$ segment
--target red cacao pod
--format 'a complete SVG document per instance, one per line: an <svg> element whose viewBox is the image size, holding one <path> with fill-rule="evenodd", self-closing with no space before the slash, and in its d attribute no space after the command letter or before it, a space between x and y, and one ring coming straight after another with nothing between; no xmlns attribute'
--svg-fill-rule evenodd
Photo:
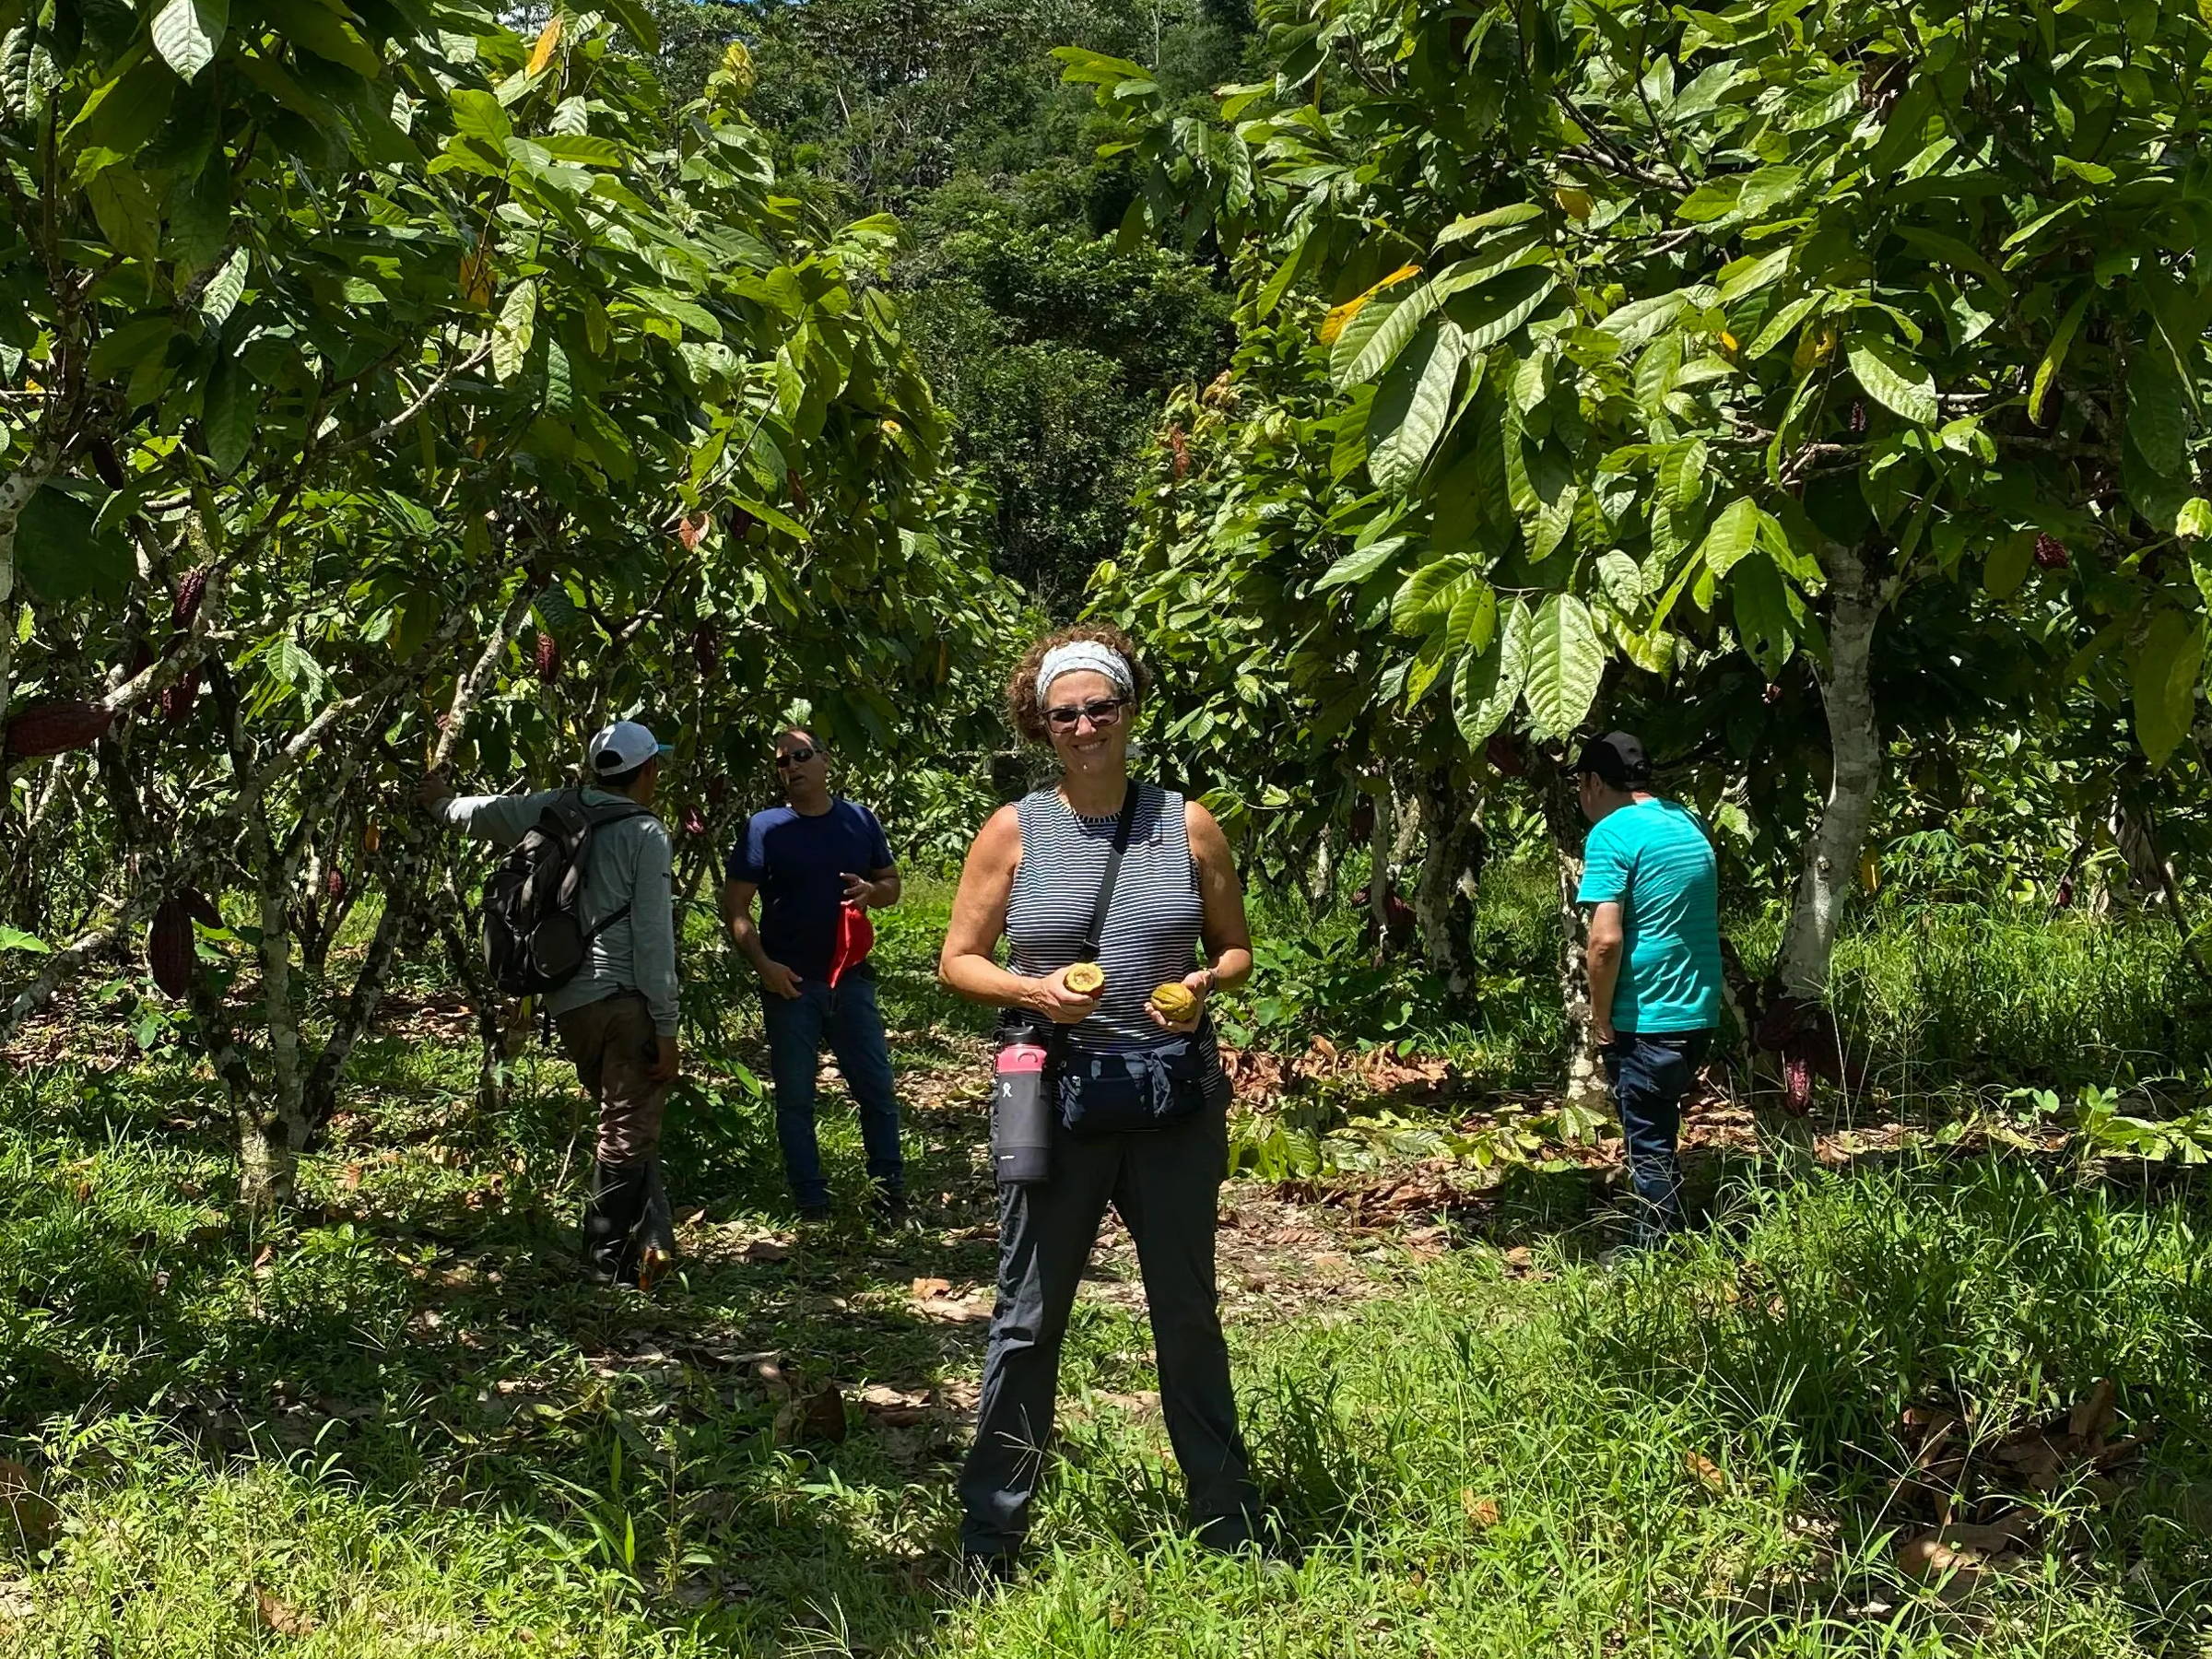
<svg viewBox="0 0 2212 1659"><path fill-rule="evenodd" d="M328 898L333 903L343 902L348 890L347 880L342 869L334 866L327 873L325 879L325 890Z"/></svg>
<svg viewBox="0 0 2212 1659"><path fill-rule="evenodd" d="M705 794L709 805L717 807L724 804L728 798L730 786L727 777L717 772L707 783Z"/></svg>
<svg viewBox="0 0 2212 1659"><path fill-rule="evenodd" d="M743 541L759 522L752 513L742 508L732 508L728 523L729 533L734 540Z"/></svg>
<svg viewBox="0 0 2212 1659"><path fill-rule="evenodd" d="M151 646L142 641L133 651L125 675L126 680L134 680L152 666L157 659Z"/></svg>
<svg viewBox="0 0 2212 1659"><path fill-rule="evenodd" d="M148 929L146 949L147 971L159 988L171 998L181 998L188 992L195 959L195 944L193 923L195 895L171 895L156 910Z"/></svg>
<svg viewBox="0 0 2212 1659"><path fill-rule="evenodd" d="M1503 776L1519 778L1527 774L1527 763L1519 745L1508 733L1499 732L1492 735L1486 746L1486 757L1492 767Z"/></svg>
<svg viewBox="0 0 2212 1659"><path fill-rule="evenodd" d="M88 747L107 733L115 719L112 712L91 702L75 700L56 700L29 706L9 719L0 740L0 753L12 759L33 759Z"/></svg>
<svg viewBox="0 0 2212 1659"><path fill-rule="evenodd" d="M2069 550L2064 543L2048 532L2038 534L2034 547L2034 561L2040 568L2055 570L2067 568L2070 563Z"/></svg>
<svg viewBox="0 0 2212 1659"><path fill-rule="evenodd" d="M560 668L560 652L558 641L550 634L542 631L537 635L535 654L535 665L537 677L543 685L551 686L558 680Z"/></svg>
<svg viewBox="0 0 2212 1659"><path fill-rule="evenodd" d="M708 827L705 816L697 806L685 807L681 818L681 826L685 834L695 837L706 834Z"/></svg>
<svg viewBox="0 0 2212 1659"><path fill-rule="evenodd" d="M691 647L699 672L702 677L712 677L720 665L719 647L720 641L718 631L711 622L701 622L695 630L691 641Z"/></svg>
<svg viewBox="0 0 2212 1659"><path fill-rule="evenodd" d="M199 670L195 667L188 670L160 693L159 706L164 718L173 724L181 724L189 717L195 700L200 680Z"/></svg>
<svg viewBox="0 0 2212 1659"><path fill-rule="evenodd" d="M180 630L189 627L196 616L206 594L210 574L208 567L200 567L189 572L182 579L172 604L171 629Z"/></svg>

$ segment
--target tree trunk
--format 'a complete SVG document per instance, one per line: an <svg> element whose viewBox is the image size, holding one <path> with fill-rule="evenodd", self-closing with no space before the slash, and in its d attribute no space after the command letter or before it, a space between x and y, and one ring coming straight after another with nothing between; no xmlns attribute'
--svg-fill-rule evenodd
<svg viewBox="0 0 2212 1659"><path fill-rule="evenodd" d="M1394 797L1385 769L1382 789L1374 795L1373 821L1370 838L1371 867L1367 894L1375 964L1380 965L1388 956L1390 931L1389 901L1392 888L1390 855L1394 842Z"/></svg>
<svg viewBox="0 0 2212 1659"><path fill-rule="evenodd" d="M1869 654L1881 604L1862 547L1830 545L1830 605L1829 622L1830 675L1823 688L1833 765L1830 794L1804 852L1795 897L1776 965L1775 979L1783 996L1808 1006L1824 1003L1842 907L1852 888L1880 781L1881 751L1870 684Z"/></svg>
<svg viewBox="0 0 2212 1659"><path fill-rule="evenodd" d="M1424 775L1419 799L1427 842L1413 900L1425 957L1430 968L1444 981L1455 1005L1471 1008L1477 982L1471 936L1474 888L1484 848L1477 792L1455 790L1449 767L1437 767Z"/></svg>
<svg viewBox="0 0 2212 1659"><path fill-rule="evenodd" d="M1568 1041L1568 1072L1563 1097L1564 1104L1584 1110L1604 1110L1609 1100L1609 1088L1591 1041L1591 1004L1587 969L1587 918L1577 898L1583 869L1583 833L1571 782L1555 775L1535 780L1554 852L1558 876L1561 941L1559 979Z"/></svg>

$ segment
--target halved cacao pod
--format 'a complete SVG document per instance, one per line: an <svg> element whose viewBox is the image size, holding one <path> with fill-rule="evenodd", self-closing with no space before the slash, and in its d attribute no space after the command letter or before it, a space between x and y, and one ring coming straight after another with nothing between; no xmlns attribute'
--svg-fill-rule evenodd
<svg viewBox="0 0 2212 1659"><path fill-rule="evenodd" d="M1101 968L1094 961L1083 961L1072 965L1066 971L1064 982L1068 990L1079 995L1091 996L1102 994L1106 983L1106 977Z"/></svg>

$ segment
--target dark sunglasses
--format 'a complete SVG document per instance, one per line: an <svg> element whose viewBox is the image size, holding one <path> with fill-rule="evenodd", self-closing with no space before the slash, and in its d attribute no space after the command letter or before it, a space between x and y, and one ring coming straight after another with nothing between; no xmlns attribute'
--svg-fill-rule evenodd
<svg viewBox="0 0 2212 1659"><path fill-rule="evenodd" d="M1124 697L1090 700L1079 706L1049 708L1043 712L1045 719L1056 729L1073 729L1081 718L1088 717L1095 727L1106 727L1118 724L1129 700Z"/></svg>
<svg viewBox="0 0 2212 1659"><path fill-rule="evenodd" d="M778 753L773 762L778 769L805 763L815 759L821 751L810 747Z"/></svg>

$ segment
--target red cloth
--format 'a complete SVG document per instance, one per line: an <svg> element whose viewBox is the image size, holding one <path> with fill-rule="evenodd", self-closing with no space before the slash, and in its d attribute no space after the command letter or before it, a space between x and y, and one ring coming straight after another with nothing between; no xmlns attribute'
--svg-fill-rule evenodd
<svg viewBox="0 0 2212 1659"><path fill-rule="evenodd" d="M844 972L865 959L874 946L875 931L865 911L849 902L841 905L837 937L830 966L829 982L834 988Z"/></svg>

